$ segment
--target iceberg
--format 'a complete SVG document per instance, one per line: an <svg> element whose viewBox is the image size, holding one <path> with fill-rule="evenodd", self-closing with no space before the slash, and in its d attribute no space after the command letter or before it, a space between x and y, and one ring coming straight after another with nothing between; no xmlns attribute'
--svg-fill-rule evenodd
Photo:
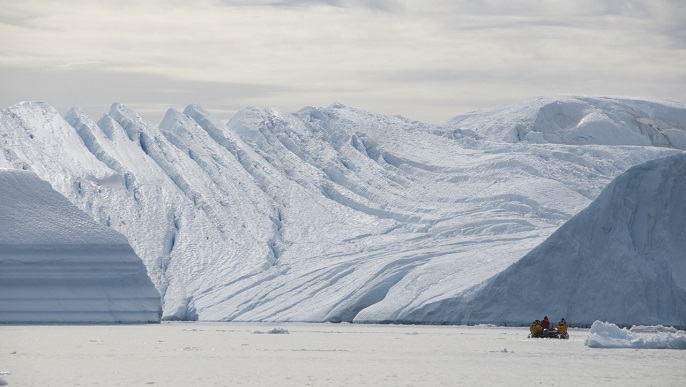
<svg viewBox="0 0 686 387"><path fill-rule="evenodd" d="M161 311L160 297L147 274L145 267L124 236L108 227L98 224L34 174L28 171L0 169L0 273L0 323L155 323L160 321Z"/></svg>
<svg viewBox="0 0 686 387"><path fill-rule="evenodd" d="M668 332L659 332L652 334L644 334L636 333L625 328L620 328L616 325L608 322L595 321L592 325L588 336L585 341L585 345L592 348L623 348L646 349L686 349L686 332L682 331Z"/></svg>
<svg viewBox="0 0 686 387"><path fill-rule="evenodd" d="M686 326L686 236L686 201L686 152L649 161L631 168L612 181L590 205L571 218L542 243L509 267L457 297L441 300L416 311L412 321L429 320L468 324L494 322L504 325L523 325L545 314L555 319L565 318L572 326L589 326L598 318L614 321L625 326L667 324L679 327Z"/></svg>

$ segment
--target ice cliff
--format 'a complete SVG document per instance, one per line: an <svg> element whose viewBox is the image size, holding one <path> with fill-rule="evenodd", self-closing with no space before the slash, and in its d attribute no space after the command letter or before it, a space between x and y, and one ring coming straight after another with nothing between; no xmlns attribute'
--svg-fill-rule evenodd
<svg viewBox="0 0 686 387"><path fill-rule="evenodd" d="M108 227L98 224L34 174L26 171L0 169L0 273L0 323L140 323L159 322L161 315L160 296L147 275L145 266L129 245L125 237Z"/></svg>

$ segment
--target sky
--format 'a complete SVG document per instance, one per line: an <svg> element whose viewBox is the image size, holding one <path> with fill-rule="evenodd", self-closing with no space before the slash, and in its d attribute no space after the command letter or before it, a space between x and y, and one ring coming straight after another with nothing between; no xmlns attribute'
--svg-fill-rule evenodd
<svg viewBox="0 0 686 387"><path fill-rule="evenodd" d="M186 1L173 0L63 1L25 0L20 2L0 1L0 108L26 100L45 101L63 113L76 105L96 119L106 113L113 102L124 103L157 125L168 108L182 108L196 102L226 121L238 111L249 106L270 106L294 112L305 106L325 106L337 102L378 113L397 115L430 123L441 123L452 117L475 110L508 104L535 96L561 94L644 96L686 102L686 2L679 0L626 1L616 0L323 0L210 0Z"/></svg>

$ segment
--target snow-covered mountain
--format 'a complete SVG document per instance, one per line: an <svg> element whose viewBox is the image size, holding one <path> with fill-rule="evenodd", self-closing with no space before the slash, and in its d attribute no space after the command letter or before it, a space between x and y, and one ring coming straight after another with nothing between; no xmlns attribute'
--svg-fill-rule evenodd
<svg viewBox="0 0 686 387"><path fill-rule="evenodd" d="M63 117L48 104L24 102L0 111L0 166L32 170L99 222L122 232L145 263L164 300L164 319L307 321L432 321L437 305L449 307L458 300L518 261L594 200L610 181L634 165L680 152L677 140L626 145L623 131L614 131L615 141L585 145L528 141L506 142L481 130L495 120L491 111L478 112L437 127L396 117L378 115L337 104L324 108L305 108L295 114L266 108L246 108L224 124L198 106L190 105L182 112L170 109L159 127L149 124L125 106L116 103L97 123L76 108ZM677 139L686 128L686 106L647 100L652 110L635 109L635 120L616 124L630 131L661 108L669 112L671 139ZM529 131L542 134L559 125L558 116L542 116L530 122ZM625 105L625 100L584 98L609 117L603 106ZM529 109L540 112L554 99L566 106L569 97L552 97ZM510 126L530 113L513 105ZM444 309L440 316L458 316L459 310ZM589 115L583 109L569 108L569 112ZM493 322L504 318L494 313Z"/></svg>
<svg viewBox="0 0 686 387"><path fill-rule="evenodd" d="M0 323L63 323L67 322L110 323L122 322L133 323L159 322L161 315L160 296L147 275L145 266L121 234L94 221L34 174L26 171L0 169L0 283Z"/></svg>

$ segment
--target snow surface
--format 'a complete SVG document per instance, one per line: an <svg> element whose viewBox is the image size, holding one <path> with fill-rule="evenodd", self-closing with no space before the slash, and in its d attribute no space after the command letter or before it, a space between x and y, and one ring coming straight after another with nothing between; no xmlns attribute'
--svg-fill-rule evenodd
<svg viewBox="0 0 686 387"><path fill-rule="evenodd" d="M128 243L125 237L108 227L98 224L34 174L26 171L0 169L0 273L0 323L45 323L86 322L90 323L141 322L159 322L161 314L160 296L147 275L145 267Z"/></svg>
<svg viewBox="0 0 686 387"><path fill-rule="evenodd" d="M624 348L647 349L686 349L686 332L682 331L668 332L659 332L648 335L642 335L626 328L620 328L615 324L599 321L595 321L591 327L589 336L586 338L585 345L594 348Z"/></svg>
<svg viewBox="0 0 686 387"><path fill-rule="evenodd" d="M623 295L628 290L647 295L637 307L640 313L626 313L634 306L611 308L603 297L558 297L557 283L535 280L539 296L527 310L509 307L502 296L488 301L494 307L474 319L456 308L498 274L520 260L596 198L607 184L632 166L680 152L678 142L645 142L638 146L592 144L510 143L486 138L478 129L492 121L492 111L469 114L470 127L434 126L395 117L374 114L337 104L290 113L268 108L247 108L224 124L199 106L190 105L182 112L170 109L159 127L146 122L127 107L116 103L97 123L76 108L63 117L46 103L24 102L0 111L0 166L33 171L97 221L124 234L147 267L149 275L163 297L164 319L268 321L469 322L526 324L547 314L590 325L596 314L615 311L604 319L621 323L653 325L666 316L674 326L685 326L682 280L667 281L670 285L648 288L641 275L617 284ZM654 101L632 101L631 106L650 105L651 109L635 109L621 127L640 132L639 123L658 115L677 132L686 129L685 107ZM607 286L595 277L565 277L563 289L579 288L604 295ZM664 264L684 265L675 259L638 255L636 264L662 269ZM607 116L615 106L627 106L626 100L584 98ZM532 122L530 129L541 133L558 124L555 116L542 115ZM509 107L512 123L536 107ZM665 233L664 245L679 246L678 231ZM671 208L673 197L663 196L649 208ZM596 262L601 274L613 270L613 260ZM624 131L609 131L616 138L608 144L626 144ZM538 104L538 111L550 100L569 105L568 97L551 97ZM579 116L581 122L585 109L568 108ZM518 276L523 287L530 277Z"/></svg>
<svg viewBox="0 0 686 387"><path fill-rule="evenodd" d="M0 373L10 386L232 386L236 385L255 386L453 386L457 385L518 386L546 385L551 386L680 386L686 378L686 350L595 349L584 345L589 329L570 329L570 340L527 339L528 328L519 328L343 324L308 324L278 323L290 334L254 334L275 328L275 324L164 322L156 325L72 326L0 326Z"/></svg>

